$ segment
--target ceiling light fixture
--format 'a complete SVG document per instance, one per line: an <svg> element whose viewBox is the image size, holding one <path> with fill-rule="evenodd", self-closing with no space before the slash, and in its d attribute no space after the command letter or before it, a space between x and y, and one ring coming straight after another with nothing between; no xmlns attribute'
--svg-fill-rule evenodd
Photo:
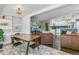
<svg viewBox="0 0 79 59"><path fill-rule="evenodd" d="M23 11L23 7L20 5L19 4L16 8L16 13L19 15L21 15Z"/></svg>
<svg viewBox="0 0 79 59"><path fill-rule="evenodd" d="M17 14L22 14L22 12L21 8L17 8L16 11Z"/></svg>

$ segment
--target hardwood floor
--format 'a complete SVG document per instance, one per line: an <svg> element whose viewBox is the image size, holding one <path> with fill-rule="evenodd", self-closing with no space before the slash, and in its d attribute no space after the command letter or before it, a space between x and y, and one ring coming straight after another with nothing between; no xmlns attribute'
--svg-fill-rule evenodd
<svg viewBox="0 0 79 59"><path fill-rule="evenodd" d="M79 55L79 51L78 50L74 50L67 48L61 48L61 52L62 51L66 52L72 55ZM50 47L52 48L52 45L44 45Z"/></svg>
<svg viewBox="0 0 79 59"><path fill-rule="evenodd" d="M66 52L73 55L79 55L79 51L78 50L74 50L67 48L62 47L61 50L62 51ZM52 48L52 45L45 45L47 46Z"/></svg>
<svg viewBox="0 0 79 59"><path fill-rule="evenodd" d="M67 48L61 48L62 51L69 53L73 55L79 55L79 51L78 50L74 50Z"/></svg>

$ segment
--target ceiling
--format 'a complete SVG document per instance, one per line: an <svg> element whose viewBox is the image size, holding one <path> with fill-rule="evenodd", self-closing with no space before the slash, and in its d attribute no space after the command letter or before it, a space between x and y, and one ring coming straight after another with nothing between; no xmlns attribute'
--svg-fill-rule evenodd
<svg viewBox="0 0 79 59"><path fill-rule="evenodd" d="M5 7L5 5L1 4L0 5L0 15Z"/></svg>
<svg viewBox="0 0 79 59"><path fill-rule="evenodd" d="M23 11L23 15L27 15L37 11L48 7L52 5L53 4L21 4L20 6L22 7ZM17 4L1 4L0 7L0 14L6 15L4 14L9 15L15 15L16 13L16 7L19 5Z"/></svg>
<svg viewBox="0 0 79 59"><path fill-rule="evenodd" d="M54 19L60 17L67 16L65 15L70 15L76 13L77 8L79 12L79 4L67 4L69 5L64 5L58 8L50 10L46 12L39 14L34 17L36 17L40 20L42 21L47 20Z"/></svg>
<svg viewBox="0 0 79 59"><path fill-rule="evenodd" d="M46 8L49 8L47 7L58 5L56 4L19 4L21 5L15 4L0 4L0 15L16 15L16 8L17 6L21 6L23 10L23 16L36 12L37 12ZM50 10L43 13L38 14L34 17L38 17L41 21L45 20L54 19L60 17L62 17L69 14L75 13L79 13L79 9L79 4L67 4L62 6L61 6ZM76 10L78 11L78 12L73 11Z"/></svg>

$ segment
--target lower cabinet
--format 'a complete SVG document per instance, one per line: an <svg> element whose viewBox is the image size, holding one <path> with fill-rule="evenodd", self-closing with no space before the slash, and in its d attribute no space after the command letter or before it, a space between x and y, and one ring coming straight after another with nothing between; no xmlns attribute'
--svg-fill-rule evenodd
<svg viewBox="0 0 79 59"><path fill-rule="evenodd" d="M79 35L75 34L76 35L70 35L72 34L68 35L61 35L61 46L67 48L78 50L79 50Z"/></svg>
<svg viewBox="0 0 79 59"><path fill-rule="evenodd" d="M53 38L54 40L53 35L52 33L42 33L40 34L41 36L41 44L46 45L52 45L53 47Z"/></svg>

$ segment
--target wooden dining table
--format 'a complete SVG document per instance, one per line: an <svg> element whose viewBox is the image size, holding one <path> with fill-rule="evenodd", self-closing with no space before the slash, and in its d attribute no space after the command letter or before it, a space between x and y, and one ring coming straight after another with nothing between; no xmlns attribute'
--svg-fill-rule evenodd
<svg viewBox="0 0 79 59"><path fill-rule="evenodd" d="M29 46L30 42L34 40L39 40L37 39L41 37L38 35L34 35L22 34L17 34L19 35L14 35L11 37L15 38L19 38L17 39L22 40L26 42L27 42L27 44L26 55L28 55ZM14 39L13 38L13 40L14 40Z"/></svg>

